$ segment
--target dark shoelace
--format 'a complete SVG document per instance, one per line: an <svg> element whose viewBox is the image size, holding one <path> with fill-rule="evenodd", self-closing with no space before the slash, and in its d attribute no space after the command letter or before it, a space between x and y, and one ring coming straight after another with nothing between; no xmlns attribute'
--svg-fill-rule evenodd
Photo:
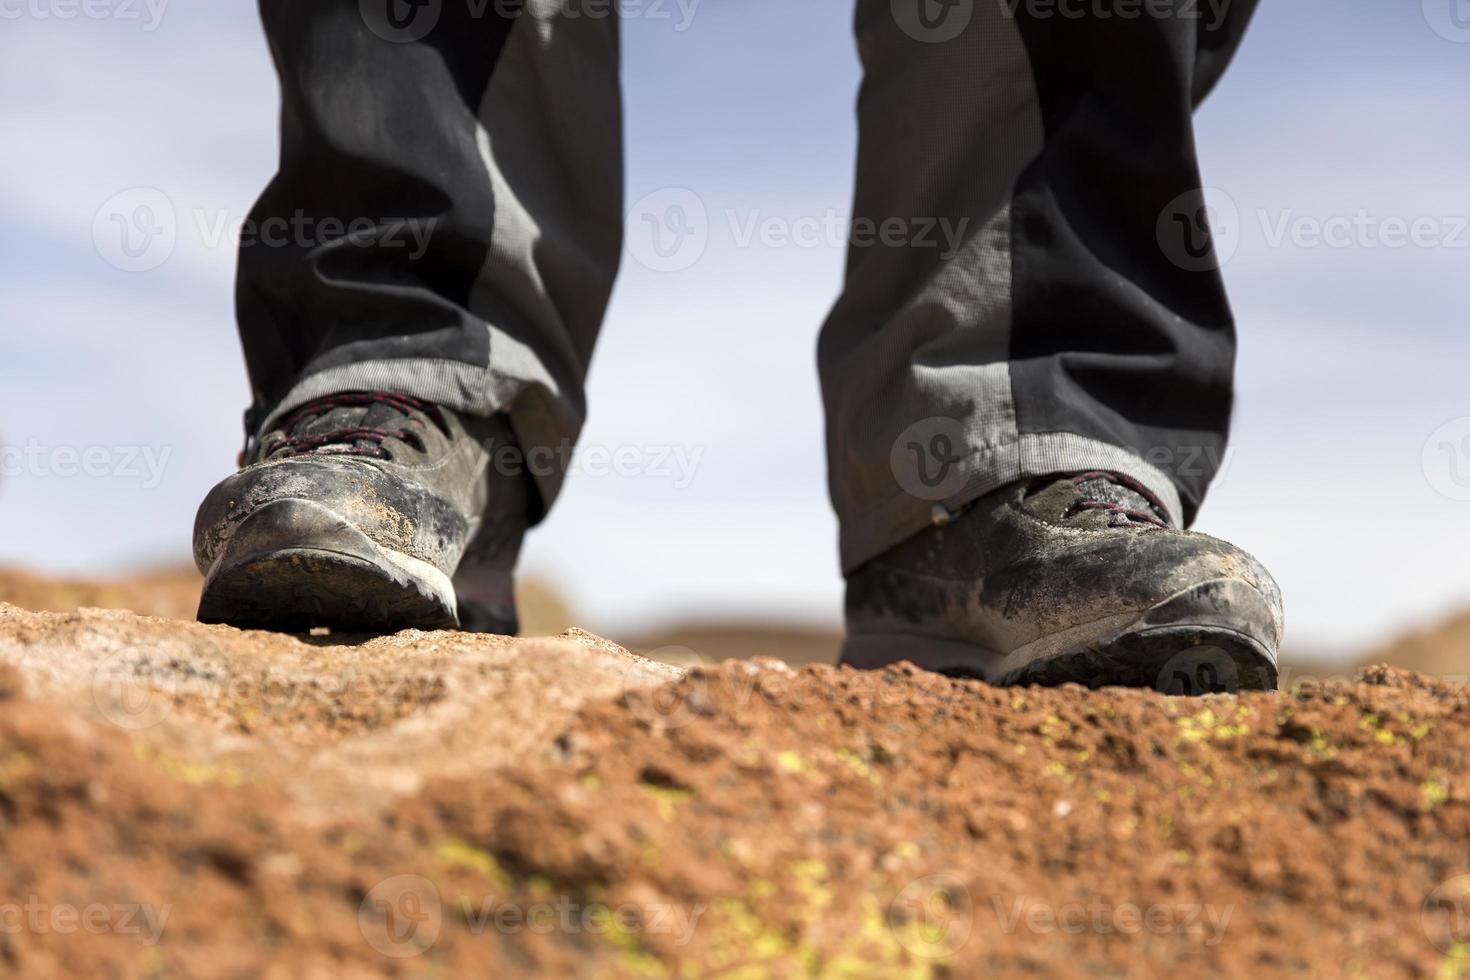
<svg viewBox="0 0 1470 980"><path fill-rule="evenodd" d="M382 444L386 439L395 438L412 446L421 452L425 447L419 435L401 425L395 428L355 425L313 434L298 434L298 429L315 418L323 416L336 409L384 405L402 414L405 424L414 411L424 414L442 431L449 431L442 412L437 405L409 396L388 392L340 392L311 400L294 409L278 427L286 435L276 450L288 450L294 455L311 454L327 447L341 447L335 453L386 459L392 455Z"/></svg>
<svg viewBox="0 0 1470 980"><path fill-rule="evenodd" d="M1109 471L1087 471L1078 474L1045 476L1033 481L1026 491L1028 495L1062 480L1067 480L1083 488L1084 498L1070 506L1062 516L1064 520L1084 511L1101 511L1130 522L1165 528L1172 526L1167 518L1168 510L1159 498L1141 483L1123 474ZM1094 482L1103 482L1123 488L1143 498L1151 509L1145 510L1106 500L1086 496L1085 485Z"/></svg>

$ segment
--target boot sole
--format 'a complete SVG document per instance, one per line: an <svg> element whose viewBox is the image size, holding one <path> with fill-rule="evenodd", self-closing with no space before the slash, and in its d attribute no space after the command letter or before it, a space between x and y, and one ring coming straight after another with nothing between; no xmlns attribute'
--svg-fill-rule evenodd
<svg viewBox="0 0 1470 980"><path fill-rule="evenodd" d="M1243 581L1223 579L1197 584L1141 613L1124 613L1045 637L1007 655L951 639L915 634L859 634L845 642L841 663L870 670L904 659L935 672L980 678L998 686L1079 684L1091 688L1113 686L1149 688L1180 696L1277 689L1278 677L1276 651L1256 637L1271 634L1276 615L1265 596Z"/></svg>
<svg viewBox="0 0 1470 980"><path fill-rule="evenodd" d="M1110 686L1152 688L1168 695L1189 696L1277 690L1278 674L1274 656L1256 640L1235 630L1200 624L1140 629L1090 648L1038 661L1000 676L995 683L1004 686L1079 684L1093 689Z"/></svg>
<svg viewBox="0 0 1470 980"><path fill-rule="evenodd" d="M243 522L210 569L201 597L197 618L202 622L227 624L242 628L299 633L322 627L340 631L382 633L411 628L434 630L458 627L454 590L448 577L428 563L377 544L343 518L315 501L286 499L266 504Z"/></svg>

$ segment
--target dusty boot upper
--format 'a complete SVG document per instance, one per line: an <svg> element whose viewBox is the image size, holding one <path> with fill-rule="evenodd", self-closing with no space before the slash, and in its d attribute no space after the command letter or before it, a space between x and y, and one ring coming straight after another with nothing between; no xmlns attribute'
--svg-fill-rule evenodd
<svg viewBox="0 0 1470 980"><path fill-rule="evenodd" d="M1208 671L1227 674L1260 668L1250 687L1274 683L1274 662L1282 631L1281 601L1275 581L1258 562L1228 542L1176 528L1161 503L1143 487L1115 473L1086 473L1010 485L975 502L946 525L925 530L855 571L848 581L848 662L863 666L917 657L922 666L970 672L1000 682L1154 683L1174 658L1184 657L1190 671L1211 659Z"/></svg>
<svg viewBox="0 0 1470 980"><path fill-rule="evenodd" d="M268 602L291 607L285 597L273 595L265 568L277 577L309 560L319 566L333 554L374 565L404 586L413 586L445 612L408 625L455 625L457 603L450 583L472 542L494 542L476 549L479 562L504 566L505 593L495 597L502 608L482 626L514 630L514 608L508 594L509 572L526 526L526 490L522 476L497 473L494 459L515 441L505 419L468 417L419 400L384 392L350 392L314 400L291 412L249 448L241 470L217 486L201 505L195 525L195 561L208 578L200 614L249 624L270 622ZM314 579L302 574L296 586L318 593L302 601L316 604L326 619L354 618L353 605L360 605L364 626L376 625L371 595L353 596L345 581L325 571ZM488 513L496 523L494 534L481 533ZM383 622L400 626L398 614L387 613ZM242 614L231 616L227 607L250 606ZM260 600L235 594L247 586ZM349 605L342 617L333 613L344 601ZM241 581L218 582L229 573ZM255 569L244 582L242 568ZM342 601L329 593L340 588Z"/></svg>

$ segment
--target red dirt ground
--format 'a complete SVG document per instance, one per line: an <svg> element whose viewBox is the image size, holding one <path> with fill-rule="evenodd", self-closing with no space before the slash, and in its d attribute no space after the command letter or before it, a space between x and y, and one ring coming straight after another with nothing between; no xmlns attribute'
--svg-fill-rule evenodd
<svg viewBox="0 0 1470 980"><path fill-rule="evenodd" d="M1470 960L1470 688L1377 666L1357 680L1301 684L1287 694L1181 700L1132 691L1004 690L900 668L871 674L762 660L675 672L584 633L524 641L416 631L385 638L291 638L113 612L38 613L0 605L0 744L0 973L22 976L276 977L594 975L645 977L1313 974L1454 977Z"/></svg>

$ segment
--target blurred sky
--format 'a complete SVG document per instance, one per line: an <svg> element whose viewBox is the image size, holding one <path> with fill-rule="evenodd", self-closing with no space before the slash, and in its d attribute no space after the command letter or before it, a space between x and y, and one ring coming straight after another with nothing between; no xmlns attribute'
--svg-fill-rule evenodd
<svg viewBox="0 0 1470 980"><path fill-rule="evenodd" d="M1463 0L1265 0L1234 69L1198 117L1205 177L1235 209L1227 273L1242 335L1235 445L1198 525L1252 550L1274 570L1287 595L1290 646L1354 651L1470 602L1470 335L1465 328L1470 296L1470 134L1464 104L1470 76L1470 11ZM233 251L207 234L218 215L242 217L274 168L276 87L251 3L210 0L108 0L68 20L66 0L0 2L0 260L0 439L10 448L0 475L0 563L92 575L185 558L196 503L234 464L247 388L232 324ZM833 520L825 496L815 333L841 282L841 244L746 245L726 217L787 220L849 214L857 75L848 4L829 0L722 0L682 7L668 0L669 16L625 20L630 202L670 186L695 191L712 215L708 251L688 269L664 274L627 260L593 370L588 446L679 446L699 461L691 483L659 471L632 478L583 474L528 543L525 570L560 582L587 627L613 635L672 619L744 615L836 624L841 602ZM126 272L103 259L93 225L115 194L160 189L181 218L170 259L151 271ZM1418 243L1396 244L1393 222L1420 220ZM1352 222L1344 240L1314 242L1313 228Z"/></svg>

